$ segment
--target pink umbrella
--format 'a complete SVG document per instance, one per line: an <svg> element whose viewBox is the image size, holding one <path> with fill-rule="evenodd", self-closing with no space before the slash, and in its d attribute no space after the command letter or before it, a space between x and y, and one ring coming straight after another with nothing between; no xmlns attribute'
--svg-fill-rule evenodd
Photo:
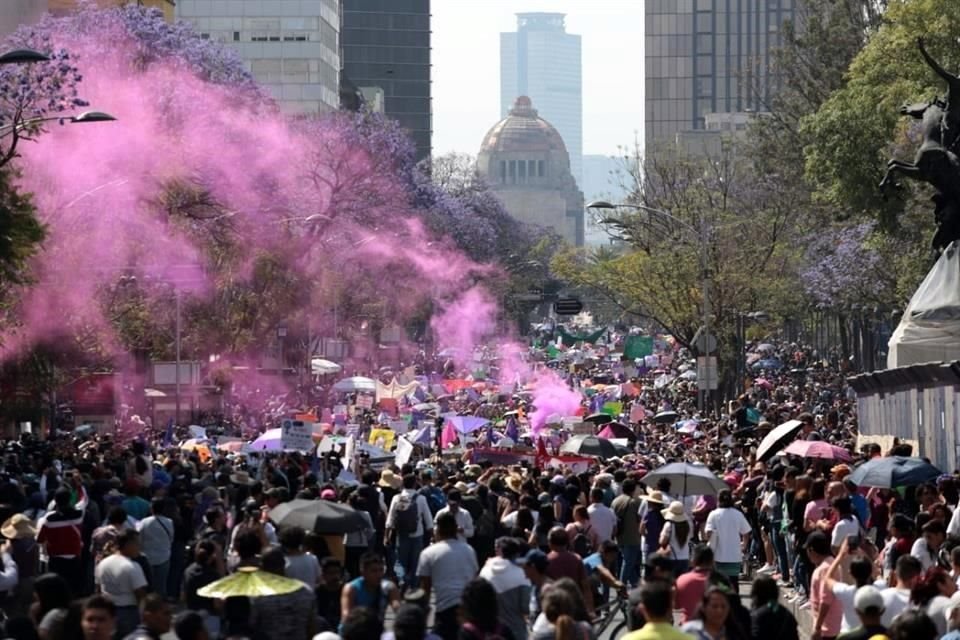
<svg viewBox="0 0 960 640"><path fill-rule="evenodd" d="M853 460L850 452L844 448L821 441L813 441L799 440L792 443L784 449L784 453L798 456L806 458L815 458L833 460L848 461Z"/></svg>
<svg viewBox="0 0 960 640"><path fill-rule="evenodd" d="M773 388L773 384L765 378L759 378L754 381L754 385L761 388L769 390Z"/></svg>

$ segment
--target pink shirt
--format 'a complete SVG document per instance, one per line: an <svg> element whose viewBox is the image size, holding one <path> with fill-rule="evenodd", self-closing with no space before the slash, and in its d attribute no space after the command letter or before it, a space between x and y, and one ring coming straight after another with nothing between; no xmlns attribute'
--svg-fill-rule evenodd
<svg viewBox="0 0 960 640"><path fill-rule="evenodd" d="M823 519L826 515L826 510L829 509L829 502L825 499L810 501L805 507L804 516L804 521L811 520L815 522Z"/></svg>
<svg viewBox="0 0 960 640"><path fill-rule="evenodd" d="M675 607L681 610L681 624L687 622L693 618L706 590L706 586L710 571L693 570L684 573L677 578L675 592Z"/></svg>
<svg viewBox="0 0 960 640"><path fill-rule="evenodd" d="M828 608L820 630L821 636L831 638L839 635L842 626L843 610L842 604L837 600L832 590L827 586L825 578L834 559L829 556L815 568L811 581L810 597L811 611L815 622L819 615L822 608Z"/></svg>

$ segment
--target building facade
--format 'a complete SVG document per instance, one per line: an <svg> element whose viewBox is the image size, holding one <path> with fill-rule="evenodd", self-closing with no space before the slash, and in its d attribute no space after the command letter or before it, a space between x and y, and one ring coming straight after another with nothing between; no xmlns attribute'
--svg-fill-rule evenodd
<svg viewBox="0 0 960 640"><path fill-rule="evenodd" d="M246 62L255 79L268 89L286 112L296 115L330 111L339 108L340 54L340 0L217 0L176 0L177 17L192 24L202 37L221 42L235 49Z"/></svg>
<svg viewBox="0 0 960 640"><path fill-rule="evenodd" d="M562 137L556 128L539 116L529 97L520 96L516 100L508 115L490 129L483 140L477 161L477 169L511 215L522 222L554 231L576 247L584 245L584 200L570 171L570 160Z"/></svg>
<svg viewBox="0 0 960 640"><path fill-rule="evenodd" d="M0 38L5 37L17 29L20 25L36 23L47 12L57 15L74 10L77 6L79 0L3 0L0 12ZM175 0L94 0L95 4L102 7L124 5L134 2L144 6L160 8L168 21L173 21L175 12Z"/></svg>
<svg viewBox="0 0 960 640"><path fill-rule="evenodd" d="M579 35L566 33L564 13L518 13L517 18L517 31L500 33L501 118L508 115L517 96L528 96L537 106L540 113L561 133L570 157L571 171L578 184L582 182L582 94L581 39Z"/></svg>
<svg viewBox="0 0 960 640"><path fill-rule="evenodd" d="M647 0L645 6L645 143L647 150L665 142L674 142L678 133L707 130L708 114L731 114L727 118L737 120L749 114L762 112L778 87L778 79L773 67L772 52L782 45L782 27L785 21L793 19L797 0ZM726 116L715 116L716 121Z"/></svg>
<svg viewBox="0 0 960 640"><path fill-rule="evenodd" d="M343 0L342 42L343 74L365 96L375 96L382 101L382 112L399 122L411 135L416 145L418 160L431 157L432 146L431 57L430 0Z"/></svg>

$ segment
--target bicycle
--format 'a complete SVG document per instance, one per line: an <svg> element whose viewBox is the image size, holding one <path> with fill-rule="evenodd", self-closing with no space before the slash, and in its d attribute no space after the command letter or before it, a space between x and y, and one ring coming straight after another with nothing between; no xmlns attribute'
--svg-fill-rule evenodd
<svg viewBox="0 0 960 640"><path fill-rule="evenodd" d="M599 639L609 626L619 619L619 624L613 627L610 638L614 640L627 632L628 621L629 601L625 593L619 593L613 600L596 608L595 622L593 622L594 636Z"/></svg>

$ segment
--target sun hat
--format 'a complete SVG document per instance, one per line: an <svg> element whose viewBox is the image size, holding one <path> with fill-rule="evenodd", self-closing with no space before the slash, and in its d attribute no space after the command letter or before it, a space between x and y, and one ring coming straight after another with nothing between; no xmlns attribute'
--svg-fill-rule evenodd
<svg viewBox="0 0 960 640"><path fill-rule="evenodd" d="M460 491L462 495L469 492L470 488L466 483L462 481L458 481L454 486L456 490Z"/></svg>
<svg viewBox="0 0 960 640"><path fill-rule="evenodd" d="M514 474L510 474L505 480L507 487L512 491L516 493L521 493L522 489L522 484L523 482L521 477Z"/></svg>
<svg viewBox="0 0 960 640"><path fill-rule="evenodd" d="M0 528L0 532L6 539L31 539L36 537L37 531L30 518L20 512L7 519Z"/></svg>
<svg viewBox="0 0 960 640"><path fill-rule="evenodd" d="M881 592L875 587L871 585L865 585L856 590L854 597L854 607L857 612L862 613L866 613L870 609L874 609L876 613L881 613L885 610L884 601Z"/></svg>
<svg viewBox="0 0 960 640"><path fill-rule="evenodd" d="M674 501L668 505L670 506L660 511L665 520L673 522L683 522L687 521L682 502Z"/></svg>
<svg viewBox="0 0 960 640"><path fill-rule="evenodd" d="M230 482L234 484L243 485L252 485L256 483L256 479L250 476L248 472L244 470L239 470L230 475Z"/></svg>
<svg viewBox="0 0 960 640"><path fill-rule="evenodd" d="M649 502L662 505L665 504L662 492L658 490L655 490L648 492L644 499Z"/></svg>
<svg viewBox="0 0 960 640"><path fill-rule="evenodd" d="M382 470L378 484L382 487L386 487L395 489L399 489L402 485L402 479L395 474L390 468Z"/></svg>

